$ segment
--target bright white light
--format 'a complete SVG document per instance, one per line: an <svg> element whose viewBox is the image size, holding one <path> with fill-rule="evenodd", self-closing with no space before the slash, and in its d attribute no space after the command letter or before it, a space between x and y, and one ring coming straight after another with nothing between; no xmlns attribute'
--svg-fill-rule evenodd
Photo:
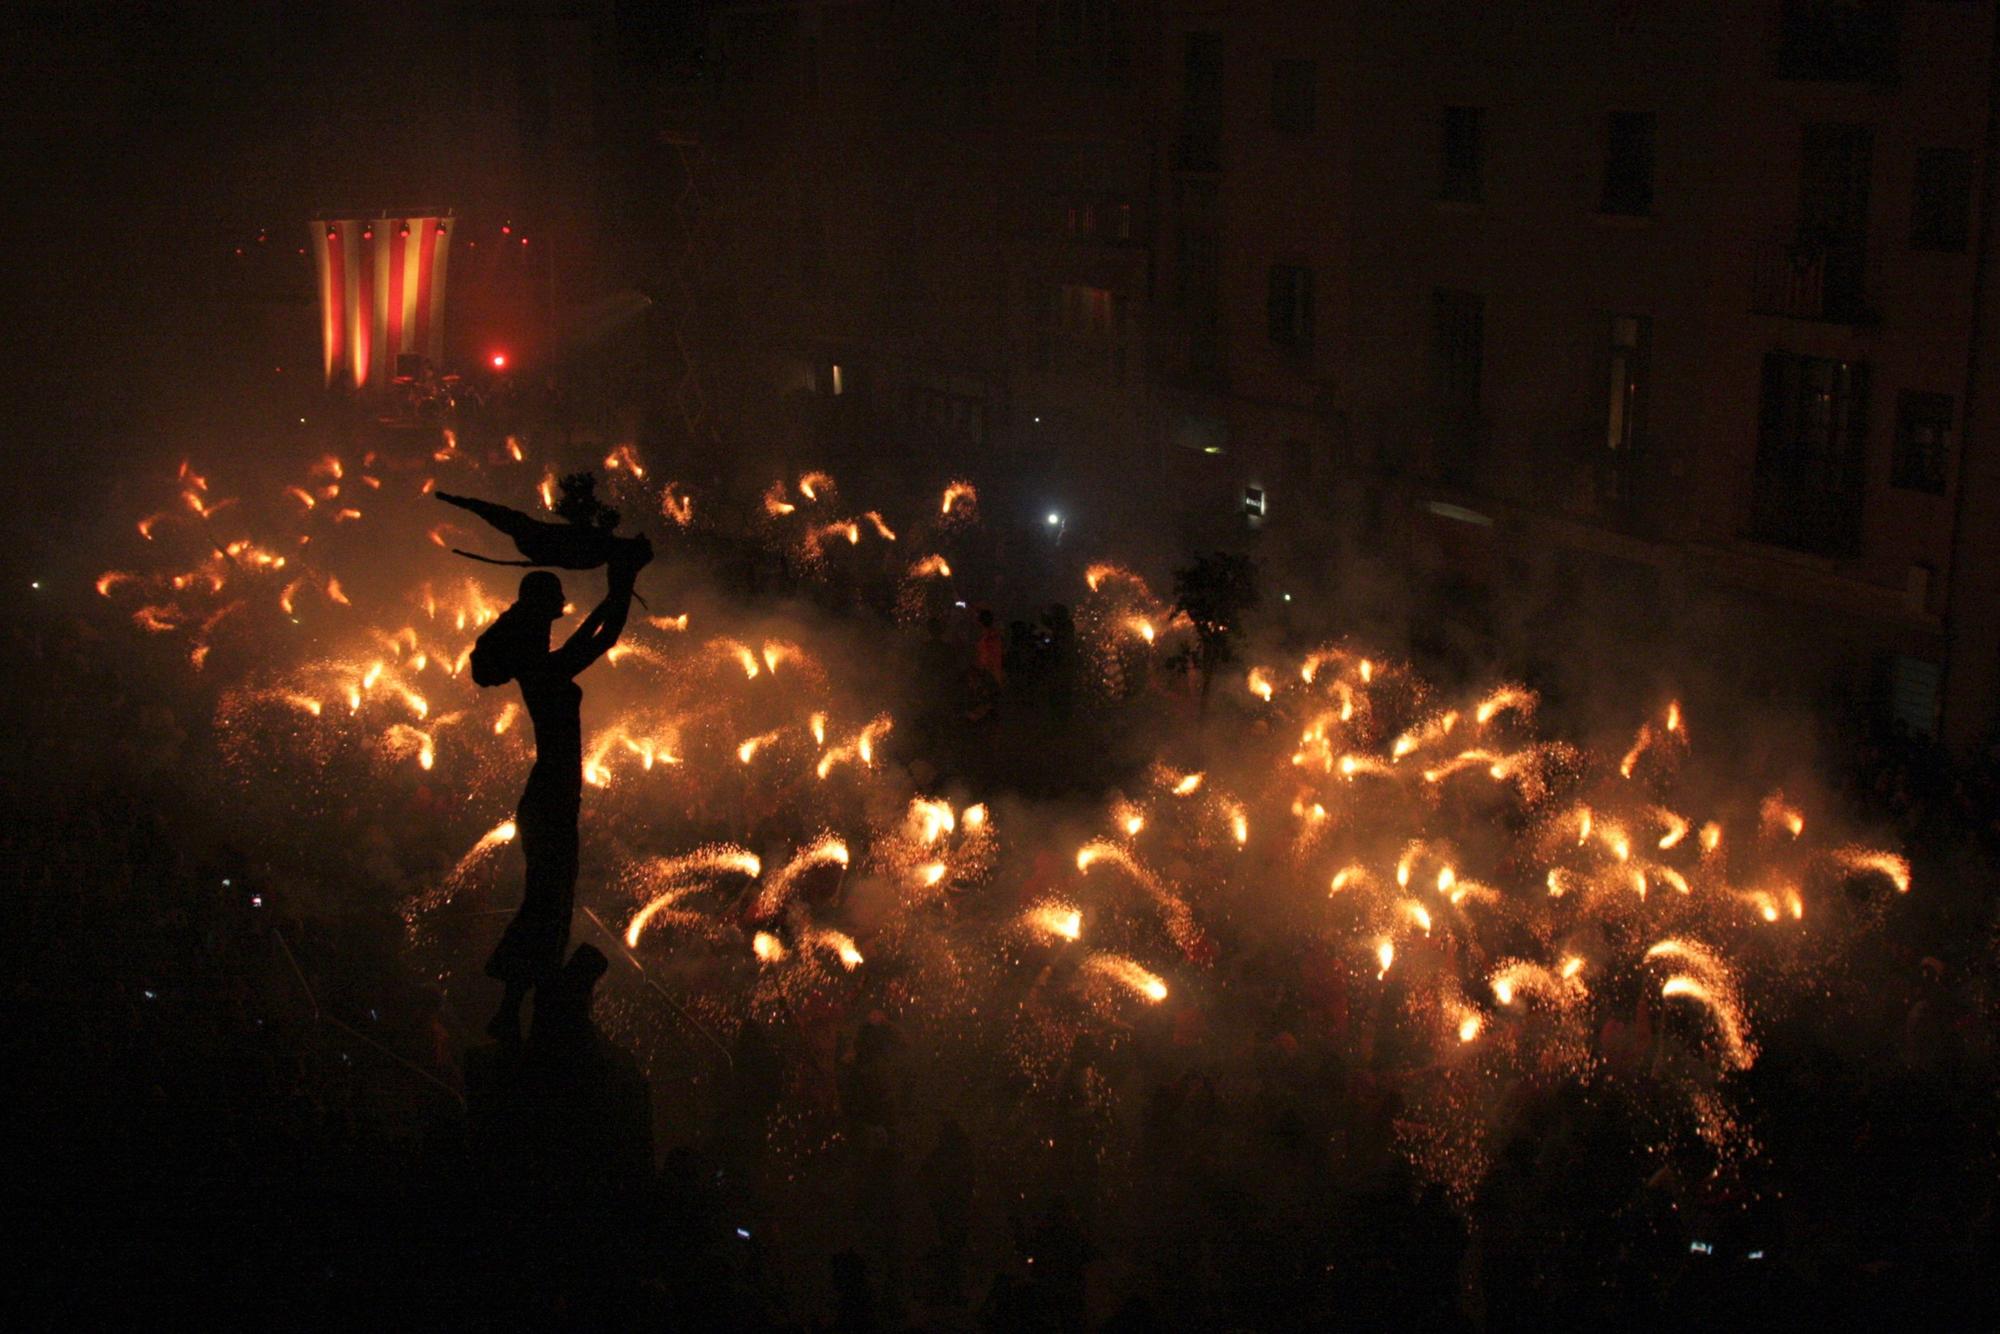
<svg viewBox="0 0 2000 1334"><path fill-rule="evenodd" d="M1046 522L1052 526L1058 525L1062 522L1059 514L1052 512L1046 516Z"/></svg>
<svg viewBox="0 0 2000 1334"><path fill-rule="evenodd" d="M1035 424L1039 424L1041 420L1040 416L1036 415L1032 419Z"/></svg>

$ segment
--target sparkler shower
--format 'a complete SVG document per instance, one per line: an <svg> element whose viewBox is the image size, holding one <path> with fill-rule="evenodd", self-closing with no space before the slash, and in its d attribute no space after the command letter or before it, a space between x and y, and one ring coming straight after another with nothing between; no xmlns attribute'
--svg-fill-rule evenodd
<svg viewBox="0 0 2000 1334"><path fill-rule="evenodd" d="M878 1010L943 1067L1015 1083L1030 1108L1087 1049L1201 1050L1298 1022L1298 1009L1342 1013L1338 1045L1401 1069L1410 1088L1394 1142L1420 1173L1469 1204L1522 1090L1571 1085L1607 1099L1634 1096L1611 1032L1636 1003L1678 1035L1684 1055L1643 1082L1661 1148L1698 1144L1724 1165L1756 1152L1756 1133L1734 1093L1767 1025L1797 1011L1914 886L1906 860L1728 769L1728 748L1670 698L1633 723L1628 745L1594 748L1538 728L1535 693L1504 680L1460 698L1360 644L1335 644L1231 668L1212 718L1162 732L1158 760L1097 806L1055 808L917 780L935 769L898 723L896 692L810 617L733 603L683 573L643 592L650 605L595 676L583 753L588 794L580 926L621 958L600 1008L606 1028L665 1080L696 1076L755 1022L810 1045L828 1039L832 1014ZM461 1008L479 1009L476 961L516 891L510 797L528 751L518 705L468 681L471 643L506 603L505 583L446 551L474 539L430 498L448 489L485 490L547 508L546 477L569 467L510 436L505 449L476 455L443 438L434 450L301 459L289 478L234 477L197 458L158 480L159 508L134 518L128 560L97 579L105 610L181 649L189 678L212 691L231 801L300 845L339 840L423 791L443 856L402 906L408 954ZM954 479L931 515L863 512L825 472L777 480L744 516L710 516L709 503L621 446L596 464L669 555L702 524L752 523L767 548L820 575L840 561L883 583L906 625L950 605L956 546L972 532L973 485ZM1161 672L1191 634L1189 622L1128 568L1095 563L1077 588L1085 655L1106 700ZM826 1145L824 1110L803 1099L774 1111L764 1131L781 1159L804 1161ZM1088 1153L1115 1158L1119 1094L1095 1084L1087 1094L1108 1135ZM415 578L379 555L432 552Z"/></svg>

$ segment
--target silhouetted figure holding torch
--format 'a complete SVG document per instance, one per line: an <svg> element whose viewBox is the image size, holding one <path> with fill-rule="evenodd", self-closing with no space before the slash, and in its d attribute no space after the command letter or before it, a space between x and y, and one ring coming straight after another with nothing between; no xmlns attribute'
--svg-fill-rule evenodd
<svg viewBox="0 0 2000 1334"><path fill-rule="evenodd" d="M559 483L560 495L552 509L563 522L548 522L501 504L437 491L436 499L473 513L514 541L523 559L501 560L453 548L454 553L487 563L585 570L616 562L617 552L645 539L617 537L613 531L621 517L596 497L594 476L586 471L564 476Z"/></svg>
<svg viewBox="0 0 2000 1334"><path fill-rule="evenodd" d="M653 556L645 537L618 538L592 533L604 546L598 561L609 568L609 593L558 649L549 649L550 630L563 613L566 599L558 576L544 569L524 575L516 602L480 635L469 660L474 682L486 688L517 680L534 729L536 758L518 806L516 821L526 863L525 898L485 967L488 974L505 983L504 998L487 1031L507 1044L521 1040L520 1013L528 991L555 977L562 966L570 932L578 864L582 769L579 674L613 646L626 624L637 573Z"/></svg>

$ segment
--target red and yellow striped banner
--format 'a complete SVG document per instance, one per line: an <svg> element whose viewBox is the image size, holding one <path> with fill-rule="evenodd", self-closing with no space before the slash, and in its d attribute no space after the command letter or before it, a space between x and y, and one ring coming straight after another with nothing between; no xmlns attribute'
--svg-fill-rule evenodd
<svg viewBox="0 0 2000 1334"><path fill-rule="evenodd" d="M455 218L449 215L320 218L311 225L319 279L324 375L328 386L343 376L358 389L386 383L398 354L417 353L437 362L441 359L447 264Z"/></svg>

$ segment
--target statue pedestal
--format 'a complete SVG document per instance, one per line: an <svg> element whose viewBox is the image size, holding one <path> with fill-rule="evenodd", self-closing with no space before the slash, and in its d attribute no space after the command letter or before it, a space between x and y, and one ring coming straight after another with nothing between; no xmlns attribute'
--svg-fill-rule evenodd
<svg viewBox="0 0 2000 1334"><path fill-rule="evenodd" d="M553 1048L531 1042L518 1048L480 1047L467 1053L465 1075L471 1148L474 1159L501 1189L595 1195L618 1194L645 1187L653 1168L650 1086L630 1054L592 1033L587 1042Z"/></svg>

